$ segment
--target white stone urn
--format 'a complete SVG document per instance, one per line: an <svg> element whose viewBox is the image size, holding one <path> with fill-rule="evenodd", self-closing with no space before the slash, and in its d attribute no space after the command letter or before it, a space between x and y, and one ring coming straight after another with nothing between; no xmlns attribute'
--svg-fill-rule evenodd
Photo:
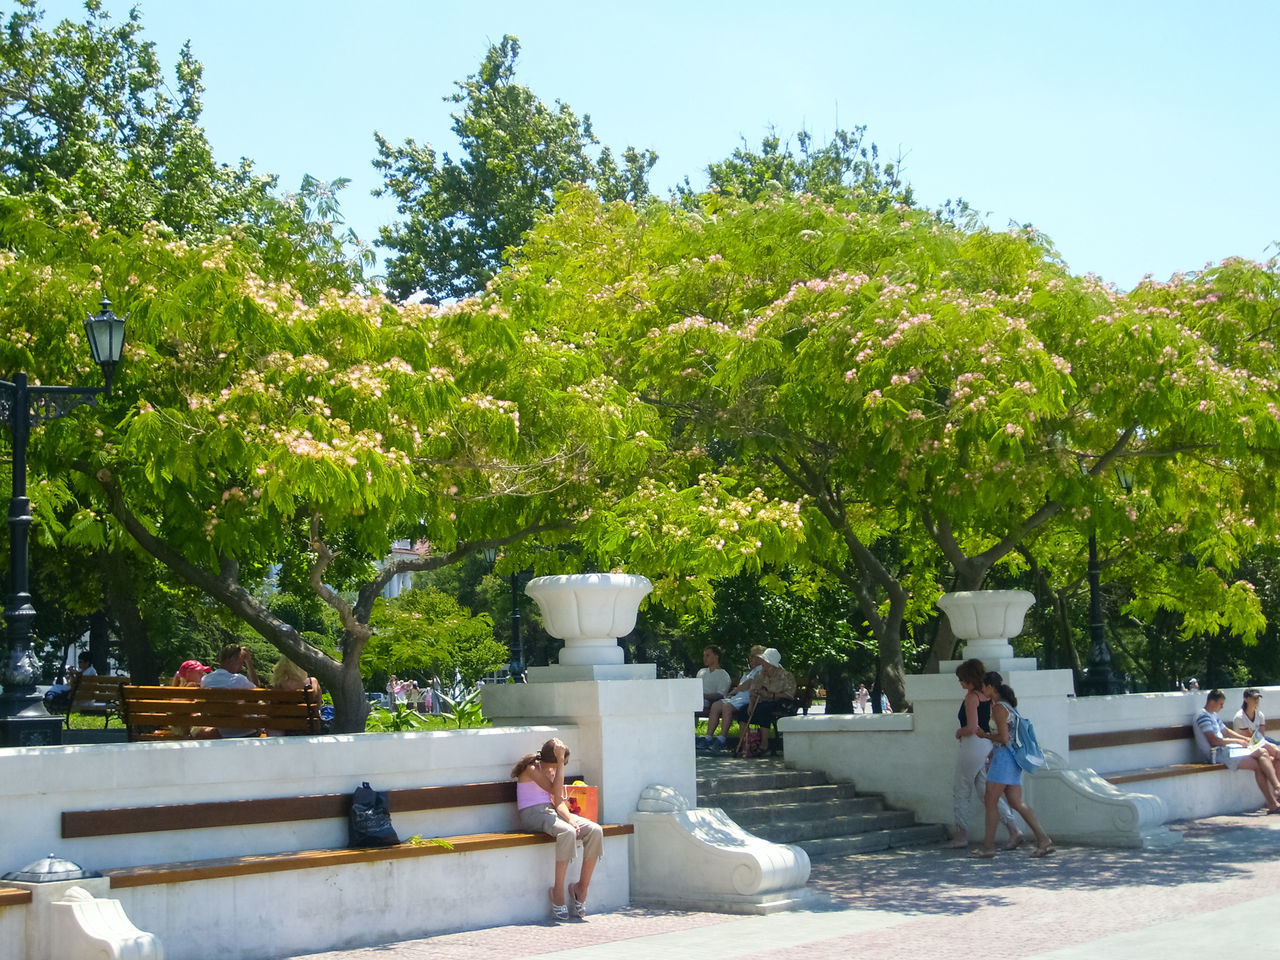
<svg viewBox="0 0 1280 960"><path fill-rule="evenodd" d="M947 616L953 632L957 638L966 641L963 653L965 658L975 658L991 662L1014 657L1014 652L1008 640L1021 632L1026 613L1035 602L1034 594L1023 590L981 590L947 593L938 600L937 605Z"/></svg>
<svg viewBox="0 0 1280 960"><path fill-rule="evenodd" d="M639 603L653 588L650 580L640 575L608 573L590 573L538 577L530 581L525 589L526 594L536 601L542 614L544 627L550 635L566 642L557 659L561 665L578 666L623 664L624 652L617 644L617 638L627 635L635 628Z"/></svg>

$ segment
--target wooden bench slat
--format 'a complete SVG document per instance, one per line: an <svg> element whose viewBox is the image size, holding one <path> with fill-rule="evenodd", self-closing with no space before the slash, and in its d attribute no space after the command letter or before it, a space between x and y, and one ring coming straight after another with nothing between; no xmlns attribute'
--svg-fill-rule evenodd
<svg viewBox="0 0 1280 960"><path fill-rule="evenodd" d="M0 887L0 907L21 905L31 903L33 899L33 895L31 890L17 887Z"/></svg>
<svg viewBox="0 0 1280 960"><path fill-rule="evenodd" d="M1116 785L1206 773L1229 769L1223 764L1177 764L1158 766L1118 772L1104 775L1104 779L1111 784Z"/></svg>
<svg viewBox="0 0 1280 960"><path fill-rule="evenodd" d="M1095 733L1076 734L1069 736L1069 749L1073 751L1139 744L1195 739L1191 724L1174 726L1128 730L1107 731Z"/></svg>
<svg viewBox="0 0 1280 960"><path fill-rule="evenodd" d="M541 833L486 833L442 838L450 847L428 843L420 845L401 844L395 847L352 849L321 849L139 866L101 871L110 879L111 889L241 876L367 862L373 862L514 847L554 842L553 838ZM605 837L625 836L634 832L634 826L629 824L603 825Z"/></svg>
<svg viewBox="0 0 1280 960"><path fill-rule="evenodd" d="M281 723L293 723L304 728L312 717L304 710L274 710L247 704L243 710L233 710L230 704L226 707L216 706L175 704L175 710L152 711L129 709L130 724L134 726L163 725L183 725L195 723L211 726L232 726L245 724L232 722L255 720L268 721L277 726Z"/></svg>
<svg viewBox="0 0 1280 960"><path fill-rule="evenodd" d="M351 793L330 794L91 810L65 811L61 814L63 839L192 829L347 817ZM390 809L392 813L515 802L515 781L496 781L468 784L387 790Z"/></svg>

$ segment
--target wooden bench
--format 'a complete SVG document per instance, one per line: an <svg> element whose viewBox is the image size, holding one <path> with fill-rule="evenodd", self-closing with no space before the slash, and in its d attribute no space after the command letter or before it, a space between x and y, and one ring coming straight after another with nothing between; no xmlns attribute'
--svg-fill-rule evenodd
<svg viewBox="0 0 1280 960"><path fill-rule="evenodd" d="M121 689L122 714L130 742L188 738L193 730L212 728L256 731L256 736L272 731L312 734L321 733L321 699L318 690L231 689L161 686L142 686L124 685Z"/></svg>
<svg viewBox="0 0 1280 960"><path fill-rule="evenodd" d="M131 679L127 676L117 675L113 676L81 675L74 678L68 695L68 703L64 721L69 728L72 714L91 715L102 715L104 722L102 728L106 729L112 717L122 716L121 709L122 689Z"/></svg>
<svg viewBox="0 0 1280 960"><path fill-rule="evenodd" d="M31 903L33 899L32 891L28 889L15 887L0 887L0 907L9 906L17 906Z"/></svg>
<svg viewBox="0 0 1280 960"><path fill-rule="evenodd" d="M1176 741L1194 741L1194 732L1191 724L1071 735L1068 742L1069 749L1073 751ZM1223 764L1213 763L1167 763L1151 766L1102 774L1103 779L1116 786L1146 781L1200 774L1229 769Z"/></svg>
<svg viewBox="0 0 1280 960"><path fill-rule="evenodd" d="M434 839L443 842L403 843L395 847L312 849L143 865L102 870L113 888L143 886L429 856L437 856L555 842L543 833L477 833ZM94 810L63 811L60 830L64 839L126 835L167 831L348 818L351 794L315 795ZM500 781L392 790L387 791L391 813L515 803L515 781ZM629 824L603 825L605 837L628 836L635 829Z"/></svg>

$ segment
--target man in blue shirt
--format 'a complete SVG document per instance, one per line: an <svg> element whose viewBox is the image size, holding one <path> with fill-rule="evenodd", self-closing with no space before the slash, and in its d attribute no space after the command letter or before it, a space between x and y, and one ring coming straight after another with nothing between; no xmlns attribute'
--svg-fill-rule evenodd
<svg viewBox="0 0 1280 960"><path fill-rule="evenodd" d="M1244 769L1253 771L1258 786L1263 795L1269 814L1280 814L1280 785L1273 761L1265 748L1261 747L1235 761L1227 757L1230 747L1246 747L1251 740L1224 724L1219 714L1225 705L1225 695L1217 688L1209 692L1204 708L1197 713L1193 722L1193 731L1202 759L1206 762L1222 762L1232 769Z"/></svg>

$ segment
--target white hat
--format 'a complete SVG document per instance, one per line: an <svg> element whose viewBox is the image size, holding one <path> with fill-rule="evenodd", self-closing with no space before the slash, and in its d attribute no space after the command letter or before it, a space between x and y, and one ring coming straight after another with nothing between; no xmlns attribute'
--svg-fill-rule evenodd
<svg viewBox="0 0 1280 960"><path fill-rule="evenodd" d="M764 650L760 657L774 667L780 666L781 658L779 651L775 648L770 647Z"/></svg>

